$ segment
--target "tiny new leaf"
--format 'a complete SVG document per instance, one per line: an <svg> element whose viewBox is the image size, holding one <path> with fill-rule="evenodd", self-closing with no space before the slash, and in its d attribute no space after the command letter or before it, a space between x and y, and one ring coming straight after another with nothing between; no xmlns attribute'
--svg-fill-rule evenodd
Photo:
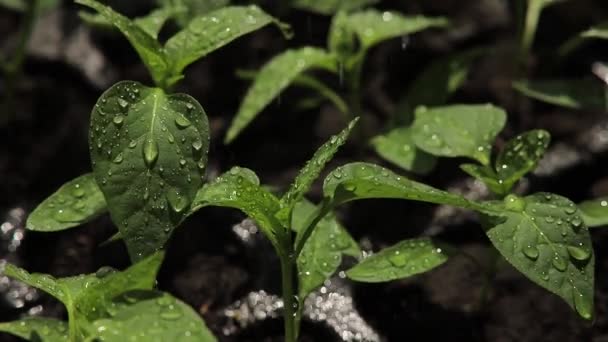
<svg viewBox="0 0 608 342"><path fill-rule="evenodd" d="M144 341L169 341L192 342L215 342L216 340L198 314L190 307L167 293L155 291L134 290L125 293L109 302L105 314L106 318L102 318L93 322L90 327L90 335L103 342Z"/></svg>
<svg viewBox="0 0 608 342"><path fill-rule="evenodd" d="M66 322L50 318L34 317L29 317L16 321L0 323L0 332L5 332L29 341L46 342L63 342L68 341L68 325Z"/></svg>
<svg viewBox="0 0 608 342"><path fill-rule="evenodd" d="M334 206L347 202L355 200L373 198L386 198L414 200L439 204L453 205L459 207L475 209L480 205L463 197L439 190L424 184L416 182L396 174L389 170L377 165L366 163L358 162L344 165L333 170L325 179L323 187L324 195L330 202Z"/></svg>
<svg viewBox="0 0 608 342"><path fill-rule="evenodd" d="M476 164L465 163L459 166L465 172L471 176L483 182L493 193L498 194L505 194L505 189L499 181L498 177L495 170L491 166L487 166Z"/></svg>
<svg viewBox="0 0 608 342"><path fill-rule="evenodd" d="M588 109L605 110L608 105L608 101L606 97L605 85L598 80L592 79L583 79L581 80L548 80L518 81L513 83L513 88L528 97L551 104L563 107L575 109Z"/></svg>
<svg viewBox="0 0 608 342"><path fill-rule="evenodd" d="M419 107L415 112L416 117L412 127L413 132L413 139L418 147L436 156L455 157L467 157L477 160L483 165L488 165L490 161L491 145L498 134L505 125L506 113L501 109L489 104L484 105L455 105L431 108Z"/></svg>
<svg viewBox="0 0 608 342"><path fill-rule="evenodd" d="M334 136L317 150L313 156L300 171L296 178L286 193L281 199L281 210L277 213L277 217L284 223L289 223L289 215L292 211L295 204L301 200L312 184L319 176L325 166L333 157L338 150L346 141L350 133L360 119L356 118L349 123L347 127L338 134Z"/></svg>
<svg viewBox="0 0 608 342"><path fill-rule="evenodd" d="M411 127L398 127L382 135L378 135L371 140L371 144L375 150L381 157L394 164L406 170L417 173L424 174L432 170L436 163L436 158L424 151L417 148L412 139L412 131Z"/></svg>
<svg viewBox="0 0 608 342"><path fill-rule="evenodd" d="M123 81L111 87L99 99L92 112L89 144L95 177L105 197L113 221L117 224L132 259L137 260L150 254L162 247L173 229L182 221L202 183L209 144L209 130L207 117L199 103L190 96L183 94L166 95L160 88L149 88L133 81Z"/></svg>
<svg viewBox="0 0 608 342"><path fill-rule="evenodd" d="M231 143L240 133L267 105L296 79L300 74L309 69L314 68L319 68L334 71L336 70L336 61L334 56L321 49L310 47L304 47L294 50L288 50L276 56L264 66L262 68L256 77L253 84L249 89L240 107L229 128L225 138L225 143Z"/></svg>
<svg viewBox="0 0 608 342"><path fill-rule="evenodd" d="M107 208L103 194L99 188L92 173L89 173L78 177L61 186L58 190L42 202L29 216L27 220L26 226L29 230L49 232L62 230L77 226L93 219L105 212Z"/></svg>
<svg viewBox="0 0 608 342"><path fill-rule="evenodd" d="M374 45L388 39L404 36L435 27L443 27L447 26L448 22L445 18L433 18L421 16L405 16L397 12L391 11L386 11L382 12L371 9L355 13L349 16L349 25L353 31L357 34L364 50L368 49Z"/></svg>
<svg viewBox="0 0 608 342"><path fill-rule="evenodd" d="M302 304L308 295L317 288L322 285L325 280L331 277L340 265L342 261L342 255L348 255L354 257L359 257L361 253L359 246L342 226L338 222L334 214L330 213L320 220L315 229L307 240L297 260L299 284L299 298ZM306 200L297 203L294 208L292 219L292 227L299 235L305 229L311 215L317 214L317 208L311 203Z"/></svg>
<svg viewBox="0 0 608 342"><path fill-rule="evenodd" d="M583 220L588 227L596 227L608 225L608 197L604 197L586 201L578 204L581 216Z"/></svg>
<svg viewBox="0 0 608 342"><path fill-rule="evenodd" d="M253 171L243 168L235 167L210 183L206 184L199 190L193 203L191 213L205 206L216 206L233 208L241 210L255 221L260 229L270 241L277 250L281 252L281 239L284 232L283 227L275 216L280 208L280 201L272 194L259 185L259 181Z"/></svg>
<svg viewBox="0 0 608 342"><path fill-rule="evenodd" d="M384 249L373 255L364 259L346 272L347 277L355 281L372 283L375 282L384 282L409 277L418 274L426 272L444 263L448 258L448 256L428 238L420 238L401 241L395 245Z"/></svg>
<svg viewBox="0 0 608 342"><path fill-rule="evenodd" d="M483 210L486 232L491 241L508 262L534 282L562 298L585 319L591 319L593 315L594 257L589 232L575 204L563 197L547 193L539 193L521 198L510 194L501 202L488 202L488 210Z"/></svg>

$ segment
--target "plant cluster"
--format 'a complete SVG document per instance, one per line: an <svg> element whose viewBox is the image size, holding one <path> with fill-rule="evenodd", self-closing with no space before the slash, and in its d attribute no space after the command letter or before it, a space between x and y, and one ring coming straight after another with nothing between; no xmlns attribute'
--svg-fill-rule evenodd
<svg viewBox="0 0 608 342"><path fill-rule="evenodd" d="M329 171L323 182L323 197L315 204L304 196L351 134L363 128L364 112L361 101L361 72L368 49L385 40L448 25L447 20L362 8L374 1L293 1L292 6L334 15L325 49L311 46L288 50L270 60L259 72L242 73L254 79L225 138L230 143L290 83L315 90L349 116L349 124L319 148L283 194L268 191L252 170L236 166L208 183L205 178L210 138L208 118L198 101L189 95L171 93L171 89L182 79L187 66L241 36L273 23L287 33L289 27L256 6L228 6L226 1L193 11L188 1L160 1L160 7L146 16L132 20L93 0L75 0L98 13L81 15L89 23L115 27L127 38L149 71L155 86L124 80L104 91L91 111L89 142L92 171L67 183L46 199L28 216L27 229L49 233L75 227L108 212L119 231L113 239L124 240L133 265L122 272L105 267L93 274L57 279L45 274L32 274L8 264L4 274L47 292L65 304L68 320L29 318L0 324L0 330L33 341L213 341L217 340L191 308L168 293L155 290L155 278L164 256L162 251L174 230L193 213L206 206L233 207L251 217L272 245L280 261L286 341L297 341L305 298L338 270L344 256L354 257L358 262L344 273L356 282L386 282L426 272L446 262L458 249L429 237L407 239L364 258L359 245L338 221L335 212L340 205L360 199L385 198L426 202L463 208L479 213L481 226L498 253L531 281L560 297L584 319L593 318L594 254L588 228L608 224L608 204L604 198L577 204L557 194L542 192L524 196L514 193L514 185L537 166L550 142L550 134L541 129L520 133L495 152L495 140L507 121L506 111L491 104L444 104L463 82L472 63L485 49L475 49L436 61L415 80L399 110L399 117L384 134L362 135L382 157L406 170L422 173L430 171L439 157L465 157L472 162L460 165L463 171L484 183L494 195L491 200L473 200L420 183L381 166L365 162L352 162ZM540 11L549 1L530 1L521 53L528 53ZM567 105L573 100L540 92L556 88L520 82L515 87L542 100ZM346 98L307 72L314 68L329 71L346 85ZM182 28L162 44L157 38L163 24L174 17ZM575 40L606 35L602 28L595 28ZM569 42L565 51L579 43Z"/></svg>

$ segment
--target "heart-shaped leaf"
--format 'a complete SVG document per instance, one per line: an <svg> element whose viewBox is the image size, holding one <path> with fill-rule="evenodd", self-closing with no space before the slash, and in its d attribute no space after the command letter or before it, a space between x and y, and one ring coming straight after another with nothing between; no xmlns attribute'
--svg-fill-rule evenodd
<svg viewBox="0 0 608 342"><path fill-rule="evenodd" d="M106 318L95 320L90 326L90 335L94 336L96 341L110 342L137 341L155 341L212 342L217 341L198 314L190 307L167 293L137 290L127 292L113 299L106 312Z"/></svg>
<svg viewBox="0 0 608 342"><path fill-rule="evenodd" d="M588 227L596 227L608 225L608 197L604 197L586 201L578 204L581 216L583 220Z"/></svg>
<svg viewBox="0 0 608 342"><path fill-rule="evenodd" d="M436 163L436 158L424 151L417 148L412 139L412 132L411 127L402 127L391 130L385 134L376 136L371 140L371 144L380 156L390 162L406 170L422 174L427 173L433 169Z"/></svg>
<svg viewBox="0 0 608 342"><path fill-rule="evenodd" d="M348 233L338 222L334 214L330 213L320 220L313 232L307 240L297 259L299 286L299 299L302 304L308 295L324 283L324 281L332 276L340 265L342 261L342 254L358 258L361 254L360 248ZM307 226L310 216L317 214L317 208L311 203L306 200L297 203L294 208L292 219L292 227L299 235Z"/></svg>
<svg viewBox="0 0 608 342"><path fill-rule="evenodd" d="M448 22L445 18L435 18L420 16L405 16L397 12L391 11L386 11L382 12L371 9L352 14L349 18L349 25L358 36L364 50L369 48L382 41L411 34L434 27L443 27L447 26Z"/></svg>
<svg viewBox="0 0 608 342"><path fill-rule="evenodd" d="M112 219L117 224L133 261L152 253L162 247L172 231L184 218L197 191L202 185L209 143L209 130L207 117L199 103L190 96L183 94L166 95L160 88L149 88L133 81L123 81L111 87L99 99L92 112L90 135L90 148L95 178L105 196Z"/></svg>
<svg viewBox="0 0 608 342"><path fill-rule="evenodd" d="M49 232L62 230L77 226L93 219L105 212L107 208L103 195L96 182L93 174L89 173L81 176L63 185L54 193L46 199L29 215L26 226L29 230Z"/></svg>
<svg viewBox="0 0 608 342"><path fill-rule="evenodd" d="M377 282L384 282L409 277L418 274L426 272L444 263L449 257L428 238L406 240L402 241L390 247L386 248L371 256L366 258L346 272L347 277L355 281L372 283Z"/></svg>
<svg viewBox="0 0 608 342"><path fill-rule="evenodd" d="M516 90L529 97L540 101L559 106L576 109L594 109L605 110L608 105L605 90L605 86L598 80L591 79L587 80L545 80L523 81L514 82L512 87Z"/></svg>
<svg viewBox="0 0 608 342"><path fill-rule="evenodd" d="M489 104L484 105L455 105L431 108L419 107L415 112L416 117L412 127L413 132L413 139L418 147L436 156L455 157L467 157L475 159L484 165L488 165L490 161L491 145L497 135L505 125L506 113L501 109Z"/></svg>
<svg viewBox="0 0 608 342"><path fill-rule="evenodd" d="M235 139L240 133L267 105L296 79L298 75L311 68L319 68L334 71L336 70L336 61L334 56L321 49L310 47L304 47L294 50L288 50L276 56L263 67L257 75L254 82L248 91L240 107L229 128L225 138L225 142L229 143Z"/></svg>
<svg viewBox="0 0 608 342"><path fill-rule="evenodd" d="M366 163L358 162L344 165L333 170L325 179L323 189L325 197L330 200L333 206L354 200L374 198L383 198L406 199L441 204L446 204L466 208L475 208L479 205L460 196L436 189L427 185L413 181L405 177L396 174L389 170L377 165Z"/></svg>
<svg viewBox="0 0 608 342"><path fill-rule="evenodd" d="M547 193L540 193L521 198L514 195L507 196L503 202L492 202L488 204L491 211L485 211L486 233L494 245L509 263L534 282L561 297L585 319L591 319L593 314L594 258L589 232L575 204L563 197Z"/></svg>
<svg viewBox="0 0 608 342"><path fill-rule="evenodd" d="M17 321L0 323L0 332L5 332L29 341L46 342L63 342L68 341L68 325L66 322L50 318L34 317L30 317Z"/></svg>

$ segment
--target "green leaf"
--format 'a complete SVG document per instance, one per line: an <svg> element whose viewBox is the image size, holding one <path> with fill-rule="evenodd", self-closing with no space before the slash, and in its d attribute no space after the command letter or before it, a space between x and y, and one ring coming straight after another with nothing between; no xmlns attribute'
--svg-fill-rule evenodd
<svg viewBox="0 0 608 342"><path fill-rule="evenodd" d="M77 226L92 220L106 211L106 203L102 193L97 184L92 173L88 173L77 178L63 185L54 193L46 199L29 215L26 226L29 230L49 232L62 230Z"/></svg>
<svg viewBox="0 0 608 342"><path fill-rule="evenodd" d="M475 208L479 205L460 196L448 193L398 175L389 170L377 165L366 163L358 162L344 165L335 169L326 177L323 188L325 197L331 200L334 206L343 203L355 200L373 198L382 198L405 199L442 204L447 204L465 208Z"/></svg>
<svg viewBox="0 0 608 342"><path fill-rule="evenodd" d="M586 30L571 38L563 44L558 50L560 55L564 56L570 53L579 47L587 41L591 39L601 39L605 40L608 39L608 22L603 22Z"/></svg>
<svg viewBox="0 0 608 342"><path fill-rule="evenodd" d="M240 133L265 107L302 73L307 70L313 68L320 68L332 71L336 70L336 62L334 56L321 49L310 47L306 47L294 50L288 50L276 56L261 69L253 84L249 89L240 107L229 128L225 139L225 143L231 143Z"/></svg>
<svg viewBox="0 0 608 342"><path fill-rule="evenodd" d="M167 56L157 40L141 28L128 18L116 12L109 7L105 6L94 0L74 0L78 3L94 9L120 30L137 52L149 71L152 77L157 85L164 85L166 78L169 77L168 72Z"/></svg>
<svg viewBox="0 0 608 342"><path fill-rule="evenodd" d="M253 183L251 178L255 175L252 170L236 167L230 170L219 177L212 182L205 185L197 194L193 204L191 212L194 212L199 209L206 206L216 206L233 208L241 210L255 221L260 229L277 249L281 248L280 240L285 230L275 216L280 208L280 202L276 197L259 185L259 181Z"/></svg>
<svg viewBox="0 0 608 342"><path fill-rule="evenodd" d="M369 48L376 44L386 40L411 34L431 28L436 27L444 27L448 25L448 21L444 18L435 18L420 16L405 16L397 12L391 11L386 11L382 12L370 9L352 14L349 18L349 24L352 29L358 36L364 50Z"/></svg>
<svg viewBox="0 0 608 342"><path fill-rule="evenodd" d="M597 80L550 80L528 81L519 81L513 83L513 88L525 95L536 100L563 107L577 109L594 109L605 110L608 105L606 97L606 89L604 84Z"/></svg>
<svg viewBox="0 0 608 342"><path fill-rule="evenodd" d="M542 158L550 142L550 135L547 131L541 130L532 130L519 135L509 141L504 148L499 154L496 160L495 167L498 181L504 189L503 193L506 194L520 178L529 172L535 169L538 163Z"/></svg>
<svg viewBox="0 0 608 342"><path fill-rule="evenodd" d="M290 5L296 8L313 12L326 15L330 15L339 12L340 10L347 11L351 11L377 3L380 0L293 0Z"/></svg>
<svg viewBox="0 0 608 342"><path fill-rule="evenodd" d="M155 291L130 291L114 299L111 304L112 309L107 311L107 318L97 320L91 324L90 333L98 340L102 342L147 341L214 342L215 338L197 313L190 307L169 294Z"/></svg>
<svg viewBox="0 0 608 342"><path fill-rule="evenodd" d="M132 259L137 260L163 247L171 232L185 217L198 189L202 186L209 144L209 129L207 117L199 103L190 96L183 94L166 95L160 88L149 88L133 81L123 81L111 87L99 99L92 112L89 144L95 177L106 199L112 219L118 226Z"/></svg>
<svg viewBox="0 0 608 342"><path fill-rule="evenodd" d="M488 165L490 161L491 145L498 134L505 125L506 113L501 109L489 104L484 105L455 105L431 108L419 107L416 111L416 118L412 126L413 134L413 139L418 147L436 156L455 157L467 157L475 159L484 165Z"/></svg>
<svg viewBox="0 0 608 342"><path fill-rule="evenodd" d="M371 144L377 153L386 160L406 170L422 174L427 173L433 169L436 163L436 158L422 150L417 148L413 142L412 137L412 132L411 127L401 127L391 130L385 134L376 136L371 140Z"/></svg>
<svg viewBox="0 0 608 342"><path fill-rule="evenodd" d="M466 164L459 165L461 169L471 176L483 182L493 193L498 194L505 194L505 189L499 180L498 176L493 168L489 166L485 166L476 164Z"/></svg>
<svg viewBox="0 0 608 342"><path fill-rule="evenodd" d="M408 88L406 96L399 102L396 114L396 120L401 123L408 124L413 120L414 112L417 107L422 105L431 107L445 104L452 94L462 86L468 77L469 71L473 62L486 51L483 49L473 49L467 51L441 58L433 62L419 75L416 78Z"/></svg>
<svg viewBox="0 0 608 342"><path fill-rule="evenodd" d="M510 264L534 282L561 297L585 319L591 319L593 314L594 258L590 235L575 204L563 197L547 193L539 193L521 198L514 195L507 196L503 202L493 202L489 204L493 212L486 212L486 233L494 245Z"/></svg>
<svg viewBox="0 0 608 342"><path fill-rule="evenodd" d="M296 203L301 201L305 193L309 190L311 185L319 176L322 171L338 150L345 142L358 121L357 117L349 123L347 127L338 134L334 136L317 150L313 156L299 172L297 176L286 193L281 199L281 209L277 215L280 220L285 223L289 222L289 217Z"/></svg>
<svg viewBox="0 0 608 342"><path fill-rule="evenodd" d="M608 197L603 197L592 200L585 201L578 204L581 216L583 220L588 227L595 227L608 225Z"/></svg>
<svg viewBox="0 0 608 342"><path fill-rule="evenodd" d="M409 277L418 274L426 272L444 263L448 259L447 255L428 238L420 238L401 241L397 244L382 250L376 254L366 258L346 272L347 277L355 281L368 283L383 282Z"/></svg>
<svg viewBox="0 0 608 342"><path fill-rule="evenodd" d="M63 342L68 341L68 330L67 323L56 319L37 317L29 317L17 321L0 323L0 331L14 335L26 340L42 342Z"/></svg>
<svg viewBox="0 0 608 342"><path fill-rule="evenodd" d="M176 76L180 75L187 66L217 49L244 35L256 30L270 23L275 23L279 26L283 25L276 19L266 13L257 6L252 5L247 7L241 6L232 6L219 9L191 20L187 27L169 39L165 45L166 54L171 57L171 75Z"/></svg>
<svg viewBox="0 0 608 342"><path fill-rule="evenodd" d="M343 62L355 54L357 45L355 38L355 34L349 24L349 16L346 11L340 11L333 17L328 35L327 47L330 52L336 55L339 61Z"/></svg>
<svg viewBox="0 0 608 342"><path fill-rule="evenodd" d="M155 39L157 39L159 33L166 21L177 15L179 13L184 11L184 8L168 7L154 10L145 16L133 19L133 22L149 35ZM114 28L113 24L104 16L98 13L96 14L92 14L81 10L78 14L83 21L90 25L103 28Z"/></svg>
<svg viewBox="0 0 608 342"><path fill-rule="evenodd" d="M188 25L191 20L197 17L226 6L230 4L230 0L157 0L157 2L161 7L166 8L180 9L184 7L185 11L181 11L177 17L177 22L182 28Z"/></svg>
<svg viewBox="0 0 608 342"><path fill-rule="evenodd" d="M299 285L299 298L302 304L310 293L322 285L324 281L333 275L342 262L342 254L354 257L360 257L361 253L359 246L348 233L339 223L333 213L329 213L317 225L315 229L307 240L297 260ZM308 201L304 200L297 203L294 208L292 219L292 227L299 235L306 228L309 221L310 216L317 214L317 207Z"/></svg>

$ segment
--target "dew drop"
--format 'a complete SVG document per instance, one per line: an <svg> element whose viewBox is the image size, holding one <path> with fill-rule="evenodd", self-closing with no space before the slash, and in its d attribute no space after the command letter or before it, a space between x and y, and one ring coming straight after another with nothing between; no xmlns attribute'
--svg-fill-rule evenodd
<svg viewBox="0 0 608 342"><path fill-rule="evenodd" d="M174 212L179 213L183 212L188 206L189 202L187 198L174 190L172 190L167 193L167 200L169 204L169 205Z"/></svg>
<svg viewBox="0 0 608 342"><path fill-rule="evenodd" d="M556 269L561 272L564 272L567 268L567 264L565 260L563 258L556 254L553 258L552 260L552 264L554 267Z"/></svg>
<svg viewBox="0 0 608 342"><path fill-rule="evenodd" d="M407 264L407 260L406 256L402 254L398 250L394 252L388 258L390 263L397 267L402 267L406 265Z"/></svg>
<svg viewBox="0 0 608 342"><path fill-rule="evenodd" d="M119 106L124 109L125 108L130 104L125 100L121 98L118 98L117 103L118 101Z"/></svg>
<svg viewBox="0 0 608 342"><path fill-rule="evenodd" d="M577 291L573 289L573 299L575 308L579 315L584 318L588 320L592 318L592 308L591 301L586 299L581 293L577 293Z"/></svg>
<svg viewBox="0 0 608 342"><path fill-rule="evenodd" d="M192 147L193 147L195 151L200 151L202 149L202 145L203 145L201 140L197 140L192 143Z"/></svg>
<svg viewBox="0 0 608 342"><path fill-rule="evenodd" d="M123 124L124 120L124 116L122 115L118 115L113 118L113 123L118 126L121 126Z"/></svg>
<svg viewBox="0 0 608 342"><path fill-rule="evenodd" d="M151 139L147 139L143 146L143 154L145 163L148 168L152 168L157 160L159 155L159 150L157 142Z"/></svg>
<svg viewBox="0 0 608 342"><path fill-rule="evenodd" d="M184 116L178 113L175 119L175 123L179 129L184 129L190 126L191 124L191 122Z"/></svg>
<svg viewBox="0 0 608 342"><path fill-rule="evenodd" d="M589 259L591 255L588 251L580 247L576 246L568 246L567 248L568 252L572 258L573 258L580 261L584 261Z"/></svg>
<svg viewBox="0 0 608 342"><path fill-rule="evenodd" d="M538 259L539 255L539 251L537 247L536 246L528 245L523 248L523 254L530 259L534 260Z"/></svg>
<svg viewBox="0 0 608 342"><path fill-rule="evenodd" d="M118 164L122 163L123 159L123 154L121 153L119 153L115 158L113 161L114 163Z"/></svg>

